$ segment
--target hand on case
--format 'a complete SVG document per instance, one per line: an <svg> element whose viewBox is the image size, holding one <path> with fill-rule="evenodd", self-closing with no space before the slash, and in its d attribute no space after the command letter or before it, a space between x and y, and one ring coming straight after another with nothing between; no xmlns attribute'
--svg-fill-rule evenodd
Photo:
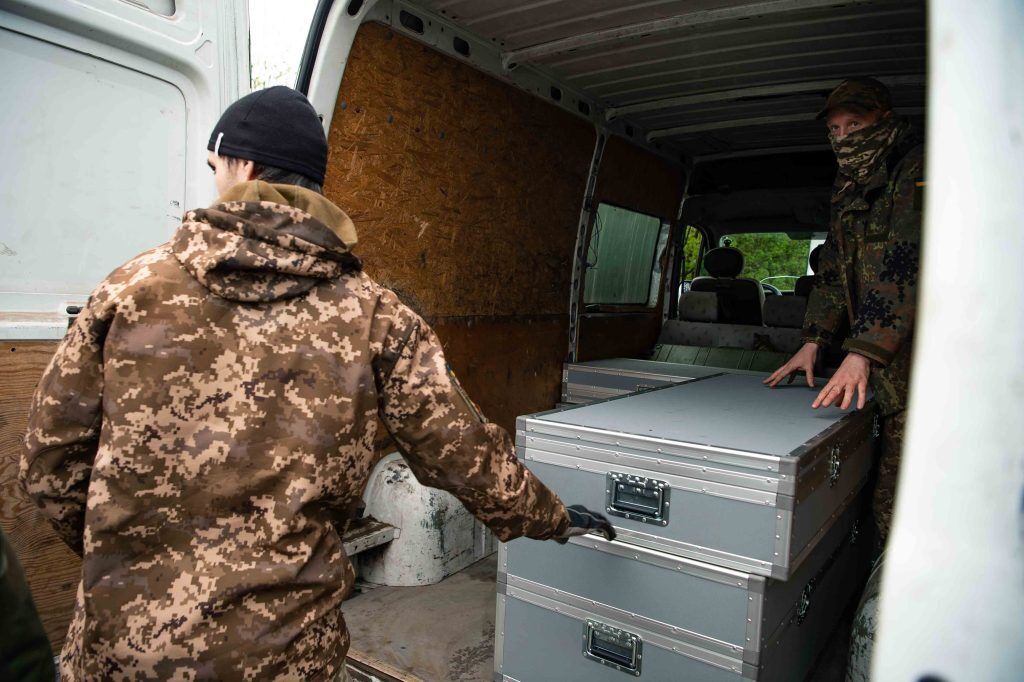
<svg viewBox="0 0 1024 682"><path fill-rule="evenodd" d="M562 536L553 539L563 544L571 537L583 535L591 532L595 532L603 536L606 540L611 541L615 539L616 535L615 529L605 516L589 510L582 505L573 505L566 508L570 518L570 525Z"/></svg>

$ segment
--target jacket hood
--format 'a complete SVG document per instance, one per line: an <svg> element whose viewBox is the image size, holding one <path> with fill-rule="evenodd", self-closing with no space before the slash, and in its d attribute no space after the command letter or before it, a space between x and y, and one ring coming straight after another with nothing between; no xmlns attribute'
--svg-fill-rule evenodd
<svg viewBox="0 0 1024 682"><path fill-rule="evenodd" d="M238 184L219 197L211 207L189 211L170 243L175 256L187 271L214 294L227 299L249 303L276 301L300 295L321 283L361 269L361 261L350 251L357 241L355 226L344 212L320 194L297 186L272 184L256 180Z"/></svg>

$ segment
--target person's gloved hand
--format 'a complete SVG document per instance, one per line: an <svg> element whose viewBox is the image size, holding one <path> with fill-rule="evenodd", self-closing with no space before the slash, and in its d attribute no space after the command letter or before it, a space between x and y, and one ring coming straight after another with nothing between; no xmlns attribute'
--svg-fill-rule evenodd
<svg viewBox="0 0 1024 682"><path fill-rule="evenodd" d="M595 532L602 535L606 540L611 541L615 539L616 535L615 529L605 516L589 510L582 505L573 505L566 508L571 522L564 534L553 539L562 544L566 543L568 538L583 535L591 532Z"/></svg>

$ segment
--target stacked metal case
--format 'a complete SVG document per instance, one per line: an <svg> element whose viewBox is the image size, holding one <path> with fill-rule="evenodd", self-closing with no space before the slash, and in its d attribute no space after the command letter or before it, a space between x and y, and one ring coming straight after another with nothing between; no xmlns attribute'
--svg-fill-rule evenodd
<svg viewBox="0 0 1024 682"><path fill-rule="evenodd" d="M806 673L867 571L869 544L852 542L866 507L863 489L872 464L874 437L872 411L810 410L813 394L805 387L766 389L758 376L720 374L606 401L520 418L517 427L517 453L537 475L565 500L605 511L618 529L618 540L610 543L592 536L572 539L567 546L519 539L500 549L495 679L528 682L544 680L800 680Z"/></svg>
<svg viewBox="0 0 1024 682"><path fill-rule="evenodd" d="M730 370L714 367L626 358L608 359L564 364L561 401L565 405L583 404L625 395L631 393L690 381L723 373L767 376L763 373L741 370Z"/></svg>

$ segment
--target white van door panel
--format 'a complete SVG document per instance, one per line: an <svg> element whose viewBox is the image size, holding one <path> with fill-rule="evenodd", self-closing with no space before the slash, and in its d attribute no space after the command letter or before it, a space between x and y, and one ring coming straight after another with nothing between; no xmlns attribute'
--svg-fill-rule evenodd
<svg viewBox="0 0 1024 682"><path fill-rule="evenodd" d="M0 180L0 339L59 339L67 328L68 306L81 305L108 272L135 255L168 240L185 209L210 203L216 191L206 161L206 138L224 107L248 90L247 6L244 0L183 0L149 4L157 10L175 9L171 16L163 16L137 3L118 0L26 0L0 4L0 130L4 130L4 152Z"/></svg>

